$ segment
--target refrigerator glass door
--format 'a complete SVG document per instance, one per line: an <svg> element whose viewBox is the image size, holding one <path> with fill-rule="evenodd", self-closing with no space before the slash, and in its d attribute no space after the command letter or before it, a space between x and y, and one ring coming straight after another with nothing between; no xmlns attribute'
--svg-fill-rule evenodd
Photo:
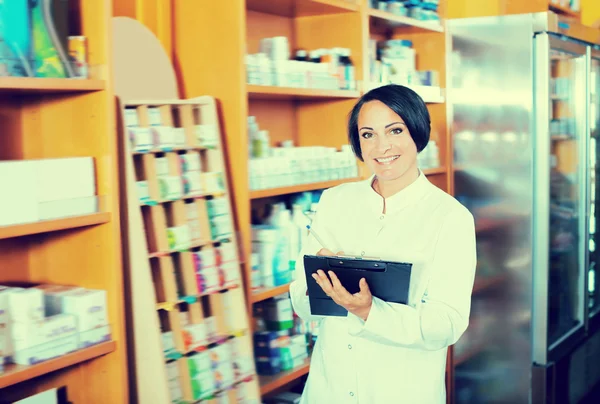
<svg viewBox="0 0 600 404"><path fill-rule="evenodd" d="M536 364L545 364L563 355L562 349L570 346L583 335L585 324L586 280L588 223L586 219L588 210L587 187L587 146L586 121L587 117L586 94L586 77L587 47L547 34L540 34L535 36L535 73L534 88L536 123L536 135L534 151L534 263L533 355Z"/></svg>
<svg viewBox="0 0 600 404"><path fill-rule="evenodd" d="M598 232L598 223L600 212L600 208L596 204L600 197L599 166L597 160L599 153L598 147L600 143L598 140L600 136L600 46L592 52L590 79L589 85L590 101L589 109L590 117L589 121L590 137L590 154L589 158L590 168L590 188L589 192L590 200L590 212L589 231L590 235L589 248L590 262L588 272L588 293L589 299L588 303L589 317L595 317L600 311L600 274L598 273L600 261L600 253L598 243L600 243L600 238Z"/></svg>

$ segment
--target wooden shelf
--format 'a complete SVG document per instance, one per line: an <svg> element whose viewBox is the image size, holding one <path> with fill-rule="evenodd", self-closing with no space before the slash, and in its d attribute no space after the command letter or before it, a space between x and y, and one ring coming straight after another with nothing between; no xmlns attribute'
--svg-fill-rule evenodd
<svg viewBox="0 0 600 404"><path fill-rule="evenodd" d="M431 32L444 32L444 28L441 24L434 22L417 20L413 18L395 15L389 12L375 9L369 9L368 13L374 25L391 29L403 27L416 29L420 31Z"/></svg>
<svg viewBox="0 0 600 404"><path fill-rule="evenodd" d="M445 103L445 97L442 95L433 95L424 93L430 88L434 88L440 90L442 90L436 86L407 86L418 94L423 100L427 104L441 104ZM376 88L380 86L386 85L386 83L379 83L381 84L373 83L369 83L364 89L363 94L367 92L372 89Z"/></svg>
<svg viewBox="0 0 600 404"><path fill-rule="evenodd" d="M287 17L301 17L334 14L349 12L356 12L360 9L356 0L275 0L246 0L246 9L253 11Z"/></svg>
<svg viewBox="0 0 600 404"><path fill-rule="evenodd" d="M422 172L427 176L436 175L445 174L447 171L446 167L438 167L436 168L431 168L423 169Z"/></svg>
<svg viewBox="0 0 600 404"><path fill-rule="evenodd" d="M290 194L311 191L329 188L345 183L358 181L361 178L348 178L346 179L335 180L313 183L301 184L287 187L263 189L250 191L250 199L257 199L270 197Z"/></svg>
<svg viewBox="0 0 600 404"><path fill-rule="evenodd" d="M260 388L261 393L263 396L305 375L309 372L310 358L309 356L302 365L298 367L291 370L285 371L275 375L271 376L259 376Z"/></svg>
<svg viewBox="0 0 600 404"><path fill-rule="evenodd" d="M111 214L108 212L100 212L87 215L77 216L53 220L7 226L0 226L0 239L4 239L29 235L51 232L61 230L77 228L105 223L109 222L111 218Z"/></svg>
<svg viewBox="0 0 600 404"><path fill-rule="evenodd" d="M274 297L289 291L290 283L270 288L263 288L256 291L252 293L251 298L252 303L255 303L266 300L270 298Z"/></svg>
<svg viewBox="0 0 600 404"><path fill-rule="evenodd" d="M579 11L575 11L567 7L566 7L551 3L549 3L549 9L556 12L556 13L576 18L580 18L580 14L581 15Z"/></svg>
<svg viewBox="0 0 600 404"><path fill-rule="evenodd" d="M6 365L4 372L0 372L0 389L25 381L65 368L81 363L112 352L116 349L116 342L110 341L74 352L55 359L52 359L38 364L29 366L17 365Z"/></svg>
<svg viewBox="0 0 600 404"><path fill-rule="evenodd" d="M8 94L23 93L57 93L80 92L86 92L104 90L106 86L105 81L101 80L79 79L65 79L43 78L17 77L0 77L0 93Z"/></svg>
<svg viewBox="0 0 600 404"><path fill-rule="evenodd" d="M360 97L360 91L342 90L314 89L304 88L294 88L270 86L252 85L248 85L247 88L249 99L264 100L316 100L339 99L354 99Z"/></svg>

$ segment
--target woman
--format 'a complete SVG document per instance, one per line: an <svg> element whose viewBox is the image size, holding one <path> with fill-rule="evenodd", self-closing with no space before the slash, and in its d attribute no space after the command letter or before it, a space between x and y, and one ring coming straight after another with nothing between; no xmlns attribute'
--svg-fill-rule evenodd
<svg viewBox="0 0 600 404"><path fill-rule="evenodd" d="M445 402L445 371L447 347L455 343L467 328L476 263L474 220L471 214L453 198L430 183L417 166L417 154L427 146L430 134L430 117L425 104L415 92L403 86L387 85L370 91L361 98L351 112L348 125L349 140L358 159L365 162L374 175L366 181L344 184L323 192L312 226L330 251L323 249L313 236L309 238L297 262L295 281L289 286L294 310L305 321L323 320L312 357L308 380L303 395L302 403L315 404L347 403L376 404L440 404ZM311 315L302 256L306 254L334 255L332 251L351 255L379 257L386 260L413 263L408 305L388 303L372 296L364 279L360 282L360 292L352 295L347 292L333 273L319 272L314 278L329 297L349 311L347 317L321 317Z"/></svg>

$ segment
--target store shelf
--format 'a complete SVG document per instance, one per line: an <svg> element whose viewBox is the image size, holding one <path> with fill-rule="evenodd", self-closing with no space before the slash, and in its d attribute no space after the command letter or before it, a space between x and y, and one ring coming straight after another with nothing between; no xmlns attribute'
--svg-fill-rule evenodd
<svg viewBox="0 0 600 404"><path fill-rule="evenodd" d="M251 298L252 303L256 303L279 295L289 291L290 283L270 288L266 288L260 289L252 293Z"/></svg>
<svg viewBox="0 0 600 404"><path fill-rule="evenodd" d="M445 96L441 95L442 91L441 91L440 87L434 86L423 86L407 86L418 94L423 100L427 104L441 104L445 103ZM387 83L376 83L372 82L365 85L363 93L365 93L375 88L389 84ZM430 94L434 91L433 90L441 94Z"/></svg>
<svg viewBox="0 0 600 404"><path fill-rule="evenodd" d="M218 240L209 240L207 241L200 241L192 243L186 248L169 250L167 251L162 251L149 253L148 257L151 259L166 256L177 253L187 251L192 249L199 248L218 242Z"/></svg>
<svg viewBox="0 0 600 404"><path fill-rule="evenodd" d="M431 168L423 169L422 171L426 176L430 176L435 175L445 174L447 171L446 167L439 167L435 168Z"/></svg>
<svg viewBox="0 0 600 404"><path fill-rule="evenodd" d="M427 32L444 32L444 29L442 25L436 22L418 20L413 18L395 15L389 12L375 9L370 9L368 13L371 18L372 23L376 26L381 26L385 28L392 29L401 27L417 29L417 30Z"/></svg>
<svg viewBox="0 0 600 404"><path fill-rule="evenodd" d="M62 369L84 362L115 351L116 345L115 341L110 341L74 352L55 359L50 360L34 365L29 366L17 365L6 365L4 372L0 372L0 389L50 373Z"/></svg>
<svg viewBox="0 0 600 404"><path fill-rule="evenodd" d="M77 79L32 78L28 77L0 77L0 93L5 94L32 93L55 93L78 92L84 92L97 91L105 89L105 81L101 80Z"/></svg>
<svg viewBox="0 0 600 404"><path fill-rule="evenodd" d="M309 372L310 358L309 356L302 365L298 367L291 370L282 372L276 375L270 376L259 376L260 387L261 393L263 396L305 375Z"/></svg>
<svg viewBox="0 0 600 404"><path fill-rule="evenodd" d="M314 89L306 88L294 88L270 86L252 85L248 85L247 88L249 99L262 100L305 100L303 101L314 100L341 99L354 99L360 96L360 91L342 90Z"/></svg>
<svg viewBox="0 0 600 404"><path fill-rule="evenodd" d="M559 14L560 14L576 18L580 18L580 12L576 11L573 10L567 7L562 6L555 4L550 3L549 5L549 9Z"/></svg>
<svg viewBox="0 0 600 404"><path fill-rule="evenodd" d="M253 11L281 16L288 17L300 17L324 15L358 11L359 7L356 0L279 0L275 1L271 0L246 0L246 9Z"/></svg>
<svg viewBox="0 0 600 404"><path fill-rule="evenodd" d="M87 215L77 216L60 219L44 221L7 226L0 226L0 239L10 238L43 233L82 227L100 224L109 222L111 218L111 214L107 212L100 212Z"/></svg>
<svg viewBox="0 0 600 404"><path fill-rule="evenodd" d="M250 199L257 199L270 197L290 194L311 191L329 188L345 183L358 181L361 178L345 178L347 179L334 180L321 182L302 184L291 186L250 191Z"/></svg>
<svg viewBox="0 0 600 404"><path fill-rule="evenodd" d="M133 155L137 155L152 154L172 152L189 151L202 151L207 149L206 147L200 146L185 146L183 147L174 147L167 150L159 149L153 149L145 151L138 151L132 152Z"/></svg>

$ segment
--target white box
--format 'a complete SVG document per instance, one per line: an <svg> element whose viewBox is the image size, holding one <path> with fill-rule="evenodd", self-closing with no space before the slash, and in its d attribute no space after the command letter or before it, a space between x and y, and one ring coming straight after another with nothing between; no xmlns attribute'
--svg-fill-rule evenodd
<svg viewBox="0 0 600 404"><path fill-rule="evenodd" d="M82 289L75 289L58 297L59 305L62 301L62 306L57 309L60 313L71 314L75 316L77 320L77 326L80 333L97 328L108 326L108 319L106 297L106 291L102 290Z"/></svg>
<svg viewBox="0 0 600 404"><path fill-rule="evenodd" d="M0 226L6 226L20 223L33 222L38 220L38 213L37 190L35 187L36 177L35 165L31 164L27 161L0 161L0 187L3 191L0 200Z"/></svg>
<svg viewBox="0 0 600 404"><path fill-rule="evenodd" d="M13 354L12 341L10 331L10 320L9 311L8 296L14 288L0 286L0 366L7 363L9 364Z"/></svg>
<svg viewBox="0 0 600 404"><path fill-rule="evenodd" d="M30 323L44 319L44 296L42 290L34 288L12 288L8 296L8 308L9 318L11 323Z"/></svg>
<svg viewBox="0 0 600 404"><path fill-rule="evenodd" d="M41 290L44 296L45 316L51 316L59 314L63 314L63 302L62 300L64 296L75 291L83 290L83 288L76 286L71 286L48 284L36 285L35 288Z"/></svg>
<svg viewBox="0 0 600 404"><path fill-rule="evenodd" d="M14 323L11 327L12 341L14 348L14 363L22 365L29 365L53 358L61 356L78 349L78 336L75 315L60 314L27 324L23 323Z"/></svg>
<svg viewBox="0 0 600 404"><path fill-rule="evenodd" d="M48 159L35 160L37 173L38 201L42 203L48 201L83 198L94 196L96 192L94 161L92 157L79 157L75 158Z"/></svg>

